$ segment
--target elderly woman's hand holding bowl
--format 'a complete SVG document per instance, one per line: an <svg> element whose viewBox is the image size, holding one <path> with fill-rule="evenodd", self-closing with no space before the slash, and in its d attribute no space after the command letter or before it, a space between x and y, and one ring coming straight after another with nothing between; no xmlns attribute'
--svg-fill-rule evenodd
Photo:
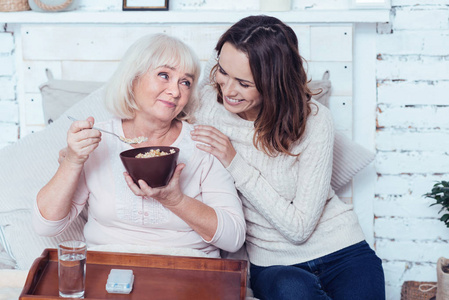
<svg viewBox="0 0 449 300"><path fill-rule="evenodd" d="M178 39L161 34L142 37L128 49L116 71L106 85L102 97L107 108L114 116L109 120L97 123L90 117L82 121L75 121L69 128L67 149L60 160L60 165L54 177L40 190L35 207L34 222L36 231L43 235L54 236L65 230L88 203L88 221L83 229L88 247L109 244L125 244L144 245L173 248L189 248L201 251L212 257L219 257L219 249L233 252L238 250L244 242L246 228L241 203L229 174L215 157L198 149L190 134L193 129L193 114L198 102L196 88L200 72L199 61L191 49ZM149 149L172 149L176 152L163 156L138 159L134 156ZM127 139L144 136L149 139L141 143L129 145L108 134L101 135L99 131L91 127L112 132ZM168 182L155 183L155 176L171 178ZM141 167L131 166L129 160L137 160ZM155 171L168 170L168 175L158 175ZM170 163L161 163L166 160Z"/></svg>
<svg viewBox="0 0 449 300"><path fill-rule="evenodd" d="M172 177L176 167L179 154L180 148L163 146L157 146L153 147L146 147L128 150L124 151L120 154L120 158L127 172L124 176L132 178L132 182L127 183L131 186L134 183L139 185L144 183L154 188L166 186ZM137 182L141 180L141 184Z"/></svg>
<svg viewBox="0 0 449 300"><path fill-rule="evenodd" d="M177 161L179 154L179 148L173 147L147 147L128 150L121 153L120 157L127 171L124 175L127 183L136 196L148 196L156 199L165 206L172 206L178 204L182 198L182 192L179 187L179 177L185 165L181 164L177 165Z"/></svg>

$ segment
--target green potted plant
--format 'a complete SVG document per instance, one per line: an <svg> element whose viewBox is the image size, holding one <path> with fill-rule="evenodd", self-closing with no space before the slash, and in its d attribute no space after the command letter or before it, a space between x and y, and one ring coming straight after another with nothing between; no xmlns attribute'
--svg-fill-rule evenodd
<svg viewBox="0 0 449 300"><path fill-rule="evenodd" d="M429 206L438 205L442 206L439 212L446 211L439 219L444 222L447 228L449 225L449 181L442 181L434 184L432 191L423 195L426 197L431 198L436 201ZM437 264L437 287L436 300L440 300L449 299L449 260L443 257L439 257Z"/></svg>
<svg viewBox="0 0 449 300"><path fill-rule="evenodd" d="M435 203L434 203L429 206L437 205L441 205L442 207L439 212L445 211L445 212L440 218L440 220L444 222L447 228L448 226L449 228L449 181L442 181L434 184L433 188L432 188L431 192L424 194L425 197L431 198L435 199Z"/></svg>

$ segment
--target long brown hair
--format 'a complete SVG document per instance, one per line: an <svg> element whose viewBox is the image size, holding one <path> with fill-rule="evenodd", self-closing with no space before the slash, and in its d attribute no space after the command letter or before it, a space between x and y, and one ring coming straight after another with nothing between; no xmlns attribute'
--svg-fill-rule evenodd
<svg viewBox="0 0 449 300"><path fill-rule="evenodd" d="M279 152L294 156L300 153L291 153L291 145L301 138L305 130L307 118L311 111L309 103L312 94L307 85L307 75L303 65L303 59L299 54L297 37L293 30L277 18L261 15L246 17L233 25L221 36L215 48L219 56L223 45L228 42L238 50L247 54L255 85L261 96L262 104L260 111L254 122L255 132L253 142L256 148L271 156L276 156ZM211 78L218 92L217 102L224 103L220 85L213 80L217 68L212 69Z"/></svg>

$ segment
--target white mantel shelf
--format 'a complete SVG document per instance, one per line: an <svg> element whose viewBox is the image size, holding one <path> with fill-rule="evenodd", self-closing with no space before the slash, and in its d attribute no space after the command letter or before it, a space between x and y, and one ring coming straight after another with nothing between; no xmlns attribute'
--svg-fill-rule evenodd
<svg viewBox="0 0 449 300"><path fill-rule="evenodd" d="M31 11L13 12L0 12L0 24L4 23L11 24L34 24L43 23L47 24L51 23L60 24L129 24L182 23L233 23L247 16L252 15L264 14L276 17L287 23L382 23L389 22L390 18L390 10L386 9L366 10L368 9L358 10L321 10L299 11L280 12L250 11L245 12L239 11L110 11L104 12L82 11L61 12L53 13L44 13Z"/></svg>

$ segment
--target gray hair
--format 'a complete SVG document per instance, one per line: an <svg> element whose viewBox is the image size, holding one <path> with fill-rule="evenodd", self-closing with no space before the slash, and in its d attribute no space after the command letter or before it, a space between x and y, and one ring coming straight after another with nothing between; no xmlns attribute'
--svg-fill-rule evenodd
<svg viewBox="0 0 449 300"><path fill-rule="evenodd" d="M191 88L191 95L189 100L183 110L176 118L179 120L184 120L188 122L194 122L193 115L199 103L197 85L201 70L199 61L196 55L191 48L179 39L163 34L154 34L142 37L129 47L119 65L114 73L107 83L105 90L105 104L108 110L122 119L131 119L135 117L135 112L138 108L134 99L133 90L133 82L148 71L163 65L175 66L184 71L194 76Z"/></svg>

